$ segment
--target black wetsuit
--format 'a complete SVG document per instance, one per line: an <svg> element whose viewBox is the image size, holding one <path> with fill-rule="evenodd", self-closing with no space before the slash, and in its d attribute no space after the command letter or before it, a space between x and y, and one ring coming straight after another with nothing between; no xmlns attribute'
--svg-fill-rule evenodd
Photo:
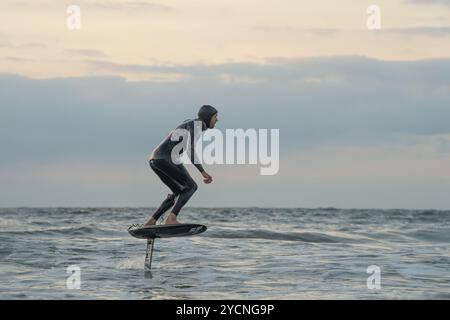
<svg viewBox="0 0 450 320"><path fill-rule="evenodd" d="M160 216L174 205L172 212L177 215L182 208L192 196L197 189L197 185L182 163L178 164L173 163L171 157L173 148L180 143L183 139L172 141L172 136L176 129L184 129L189 132L190 142L190 150L182 150L187 151L191 161L200 172L204 172L202 165L198 163L195 151L195 143L199 136L194 136L194 128L196 128L197 135L208 128L204 122L198 119L193 120L187 120L182 123L173 130L169 134L153 151L149 159L150 166L162 181L174 192L167 197L153 215L154 220L158 220ZM175 197L179 197L178 198L175 204Z"/></svg>

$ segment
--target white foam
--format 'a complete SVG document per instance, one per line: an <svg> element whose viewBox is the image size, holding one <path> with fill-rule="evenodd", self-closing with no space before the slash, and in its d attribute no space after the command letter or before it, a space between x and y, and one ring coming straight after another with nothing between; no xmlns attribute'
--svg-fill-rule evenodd
<svg viewBox="0 0 450 320"><path fill-rule="evenodd" d="M137 269L142 270L144 265L144 257L143 255L141 256L131 257L124 260L118 262L115 267L117 269Z"/></svg>

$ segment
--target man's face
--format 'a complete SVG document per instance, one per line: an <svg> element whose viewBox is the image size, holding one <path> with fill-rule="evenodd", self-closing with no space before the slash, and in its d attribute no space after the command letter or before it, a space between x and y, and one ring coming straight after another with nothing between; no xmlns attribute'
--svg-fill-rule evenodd
<svg viewBox="0 0 450 320"><path fill-rule="evenodd" d="M214 128L216 123L217 123L218 119L217 117L218 113L217 113L213 115L210 121L210 127L211 129Z"/></svg>

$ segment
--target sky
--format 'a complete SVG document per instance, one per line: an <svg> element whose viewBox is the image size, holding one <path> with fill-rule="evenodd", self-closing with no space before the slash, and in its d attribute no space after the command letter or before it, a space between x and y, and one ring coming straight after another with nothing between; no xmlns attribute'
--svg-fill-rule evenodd
<svg viewBox="0 0 450 320"><path fill-rule="evenodd" d="M152 1L92 0L88 1L20 0L0 0L0 207L31 206L158 206L169 192L148 166L147 158L154 147L181 121L195 117L200 105L210 104L219 109L218 129L251 128L280 129L280 169L276 175L262 176L258 165L204 165L215 181L206 186L194 166L187 168L200 187L189 203L190 206L220 207L225 206L450 209L450 0L397 0L381 1L345 0L333 2L321 0L235 1ZM381 29L369 31L367 8L375 3L381 10ZM67 7L77 4L81 10L80 29L69 30Z"/></svg>

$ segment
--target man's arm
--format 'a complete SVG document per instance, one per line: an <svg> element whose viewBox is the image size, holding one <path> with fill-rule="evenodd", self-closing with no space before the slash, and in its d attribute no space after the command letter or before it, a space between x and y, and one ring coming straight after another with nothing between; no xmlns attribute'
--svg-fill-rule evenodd
<svg viewBox="0 0 450 320"><path fill-rule="evenodd" d="M191 122L190 122L189 126L190 140L190 159L192 163L202 174L206 172L205 171L200 162L195 152L195 146L196 138L194 134L195 134L195 120Z"/></svg>

